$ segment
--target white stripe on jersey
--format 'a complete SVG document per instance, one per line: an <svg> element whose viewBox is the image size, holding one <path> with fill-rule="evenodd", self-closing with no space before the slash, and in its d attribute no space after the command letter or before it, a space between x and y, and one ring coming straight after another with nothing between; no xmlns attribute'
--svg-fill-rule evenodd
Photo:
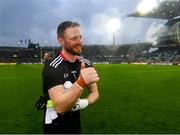
<svg viewBox="0 0 180 135"><path fill-rule="evenodd" d="M55 66L55 68L63 61L63 57Z"/></svg>
<svg viewBox="0 0 180 135"><path fill-rule="evenodd" d="M62 62L63 58L60 56L59 56L53 60L50 64L50 66L55 67L55 68Z"/></svg>
<svg viewBox="0 0 180 135"><path fill-rule="evenodd" d="M61 56L60 58L55 61L52 65L54 67L57 63L63 59Z"/></svg>
<svg viewBox="0 0 180 135"><path fill-rule="evenodd" d="M55 61L61 57L59 56L55 58L50 64L50 66L55 62L57 62Z"/></svg>

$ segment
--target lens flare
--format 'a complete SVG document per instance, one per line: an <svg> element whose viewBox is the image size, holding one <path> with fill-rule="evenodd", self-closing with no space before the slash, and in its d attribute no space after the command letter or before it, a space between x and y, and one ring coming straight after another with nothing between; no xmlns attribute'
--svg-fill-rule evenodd
<svg viewBox="0 0 180 135"><path fill-rule="evenodd" d="M107 23L107 27L110 32L115 32L119 30L121 23L119 19L117 18L111 18Z"/></svg>
<svg viewBox="0 0 180 135"><path fill-rule="evenodd" d="M157 0L144 0L143 2L139 4L137 9L140 14L145 14L152 10L153 8L157 7L158 3L157 4Z"/></svg>

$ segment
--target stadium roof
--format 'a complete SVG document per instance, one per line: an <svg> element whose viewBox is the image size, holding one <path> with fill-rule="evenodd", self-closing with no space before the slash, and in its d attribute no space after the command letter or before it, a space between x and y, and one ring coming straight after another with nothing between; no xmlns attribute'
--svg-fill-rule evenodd
<svg viewBox="0 0 180 135"><path fill-rule="evenodd" d="M128 17L140 17L149 18L160 19L164 19L169 20L174 18L175 17L180 16L180 0L161 0L161 1L158 6L159 7L154 8L152 11L145 14L144 15L139 13L140 12L136 12L128 15Z"/></svg>

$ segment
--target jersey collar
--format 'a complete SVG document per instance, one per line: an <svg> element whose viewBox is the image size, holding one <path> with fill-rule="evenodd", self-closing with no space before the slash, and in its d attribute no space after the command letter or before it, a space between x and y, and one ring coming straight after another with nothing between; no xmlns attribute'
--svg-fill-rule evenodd
<svg viewBox="0 0 180 135"><path fill-rule="evenodd" d="M61 50L60 55L63 59L65 61L69 61L67 59L62 52ZM79 60L78 59L78 57L76 55L75 61Z"/></svg>

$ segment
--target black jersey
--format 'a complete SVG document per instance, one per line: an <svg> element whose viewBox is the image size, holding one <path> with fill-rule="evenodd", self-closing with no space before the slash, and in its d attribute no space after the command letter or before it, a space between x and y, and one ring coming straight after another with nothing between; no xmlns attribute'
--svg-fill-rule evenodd
<svg viewBox="0 0 180 135"><path fill-rule="evenodd" d="M50 61L46 63L44 67L42 72L43 82L43 90L44 94L48 96L48 100L49 99L48 92L49 89L55 86L59 85L63 85L67 82L69 82L73 84L77 79L79 77L81 65L81 62L85 62L85 66L88 67L92 66L89 60L82 58L84 57L77 56L76 60L72 63L66 60L66 59L61 52L60 55L56 57ZM79 133L80 131L80 112L78 111L73 112L69 111L70 112L67 112L63 115L58 114L58 118L52 121L54 122L50 125L44 125L44 129L45 133L61 133L62 130L64 134L65 133Z"/></svg>
<svg viewBox="0 0 180 135"><path fill-rule="evenodd" d="M76 61L72 63L66 60L66 59L61 52L60 55L56 57L52 60L45 64L44 68L43 69L42 75L43 79L43 91L44 93L48 93L48 90L53 87L57 85L63 85L66 83L64 82L71 81L69 82L74 83L77 79L79 76L81 64L81 62L85 62L85 66L88 67L92 66L89 60L86 59L80 56L77 56Z"/></svg>

